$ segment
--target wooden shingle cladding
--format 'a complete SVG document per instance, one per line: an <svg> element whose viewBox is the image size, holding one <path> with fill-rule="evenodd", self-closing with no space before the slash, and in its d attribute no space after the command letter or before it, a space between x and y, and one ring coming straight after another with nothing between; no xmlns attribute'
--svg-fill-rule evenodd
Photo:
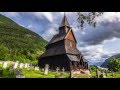
<svg viewBox="0 0 120 90"><path fill-rule="evenodd" d="M88 64L87 60L84 59L82 53L78 50L76 46L77 42L77 41L73 32L73 31L68 22L66 16L64 16L63 20L59 28L59 33L53 36L53 37L50 41L46 47L46 51L41 55L39 59L39 63L38 65L42 68L44 68L45 64L49 64L50 65L50 69L55 69L57 67L63 68L63 67L67 69L65 70L71 70L71 67L74 67L74 69L79 69L81 68L79 67L88 69L86 65L88 65ZM71 66L72 65L74 66Z"/></svg>

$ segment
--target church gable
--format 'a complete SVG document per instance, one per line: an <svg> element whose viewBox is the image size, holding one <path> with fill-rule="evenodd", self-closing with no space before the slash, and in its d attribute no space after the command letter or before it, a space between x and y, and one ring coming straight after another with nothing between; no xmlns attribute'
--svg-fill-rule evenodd
<svg viewBox="0 0 120 90"><path fill-rule="evenodd" d="M65 39L71 40L72 41L76 43L77 43L76 39L72 30L69 30L69 31L66 36Z"/></svg>

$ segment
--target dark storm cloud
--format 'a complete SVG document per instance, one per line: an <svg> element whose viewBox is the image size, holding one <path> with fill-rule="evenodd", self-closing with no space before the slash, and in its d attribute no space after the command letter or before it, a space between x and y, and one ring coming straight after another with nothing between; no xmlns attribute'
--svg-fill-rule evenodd
<svg viewBox="0 0 120 90"><path fill-rule="evenodd" d="M105 40L109 40L115 37L118 38L120 38L120 22L102 22L98 24L100 25L95 28L91 27L86 28L85 33L86 34L81 34L80 37L80 41L81 39L84 44L85 46L85 44L88 45L96 45L100 44Z"/></svg>

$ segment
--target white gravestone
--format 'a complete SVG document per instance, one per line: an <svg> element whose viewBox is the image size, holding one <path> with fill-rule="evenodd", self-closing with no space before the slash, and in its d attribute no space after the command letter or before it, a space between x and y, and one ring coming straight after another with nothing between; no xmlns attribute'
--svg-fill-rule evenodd
<svg viewBox="0 0 120 90"><path fill-rule="evenodd" d="M47 75L48 74L49 66L47 63L45 66L45 69L44 74Z"/></svg>
<svg viewBox="0 0 120 90"><path fill-rule="evenodd" d="M21 62L19 68L23 68L24 64L22 63Z"/></svg>
<svg viewBox="0 0 120 90"><path fill-rule="evenodd" d="M28 68L28 64L26 62L25 67L26 68Z"/></svg>
<svg viewBox="0 0 120 90"><path fill-rule="evenodd" d="M63 66L62 71L62 73L65 73L65 70Z"/></svg>
<svg viewBox="0 0 120 90"><path fill-rule="evenodd" d="M60 69L58 66L56 69L57 74Z"/></svg>
<svg viewBox="0 0 120 90"><path fill-rule="evenodd" d="M16 69L17 68L19 63L17 62L15 62L14 65L14 67L12 68Z"/></svg>
<svg viewBox="0 0 120 90"><path fill-rule="evenodd" d="M7 64L9 63L5 62L3 64L3 68L7 68Z"/></svg>
<svg viewBox="0 0 120 90"><path fill-rule="evenodd" d="M39 69L39 67L35 67L35 71L38 71Z"/></svg>
<svg viewBox="0 0 120 90"><path fill-rule="evenodd" d="M27 64L27 70L30 70L30 64Z"/></svg>

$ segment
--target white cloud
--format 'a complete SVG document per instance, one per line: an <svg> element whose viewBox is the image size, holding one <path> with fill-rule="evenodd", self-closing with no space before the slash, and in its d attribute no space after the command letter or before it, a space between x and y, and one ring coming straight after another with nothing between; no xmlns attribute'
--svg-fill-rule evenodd
<svg viewBox="0 0 120 90"><path fill-rule="evenodd" d="M33 12L32 14L36 16L41 19L41 16L45 16L50 22L53 22L53 19L52 12Z"/></svg>
<svg viewBox="0 0 120 90"><path fill-rule="evenodd" d="M105 49L104 49L103 45L95 45L93 46L89 46L82 48L80 48L84 56L88 61L93 62L102 62L108 58L109 57L115 54L113 53L115 52L110 52Z"/></svg>
<svg viewBox="0 0 120 90"><path fill-rule="evenodd" d="M108 22L113 22L120 21L120 12L103 12L105 13L101 16L96 18L96 21L99 22L105 21Z"/></svg>
<svg viewBox="0 0 120 90"><path fill-rule="evenodd" d="M45 33L42 34L42 36L45 40L50 41L51 38L52 40L52 38L56 33L57 35L57 30L53 28L51 28L47 30L46 29Z"/></svg>

